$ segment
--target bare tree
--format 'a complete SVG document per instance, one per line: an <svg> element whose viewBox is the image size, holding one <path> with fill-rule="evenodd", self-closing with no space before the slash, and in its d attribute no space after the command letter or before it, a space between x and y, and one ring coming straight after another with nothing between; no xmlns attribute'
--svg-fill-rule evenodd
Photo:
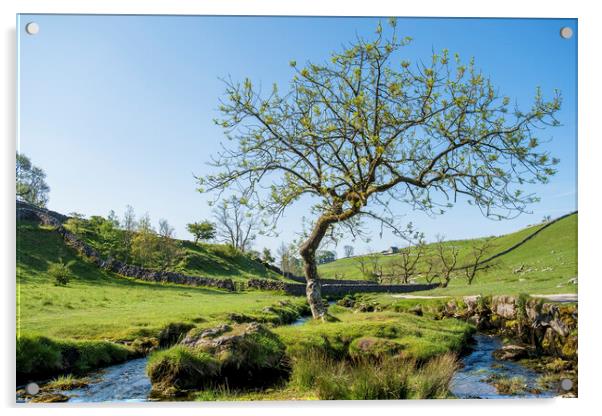
<svg viewBox="0 0 602 416"><path fill-rule="evenodd" d="M243 252L247 251L251 246L261 228L260 227L260 222L257 217L245 203L240 198L233 197L224 200L218 205L214 211L214 217L216 221L216 235L219 240Z"/></svg>
<svg viewBox="0 0 602 416"><path fill-rule="evenodd" d="M482 263L486 255L490 252L493 247L492 239L484 239L486 240L474 242L472 245L470 259L469 263L465 267L465 272L468 284L471 285L476 276L479 271L491 267L491 264L486 264Z"/></svg>
<svg viewBox="0 0 602 416"><path fill-rule="evenodd" d="M425 251L425 245L424 234L416 230L411 222L406 227L404 234L404 236L408 244L406 247L401 248L395 258L391 263L391 266L395 276L398 276L402 283L407 284L417 273L417 267Z"/></svg>
<svg viewBox="0 0 602 416"><path fill-rule="evenodd" d="M439 273L442 279L442 286L447 287L456 269L459 251L457 247L450 243L446 243L444 237L438 234L435 248L437 257L437 262L439 266Z"/></svg>
<svg viewBox="0 0 602 416"><path fill-rule="evenodd" d="M159 220L159 229L158 233L159 235L158 254L159 266L163 269L167 269L172 268L179 258L181 254L180 249L175 239L175 229L164 219Z"/></svg>
<svg viewBox="0 0 602 416"><path fill-rule="evenodd" d="M436 256L429 256L424 260L425 265L425 269L420 273L425 279L427 283L431 284L435 278L440 277L440 273L437 271L441 269L440 268L439 262Z"/></svg>
<svg viewBox="0 0 602 416"><path fill-rule="evenodd" d="M509 218L525 211L536 195L522 193L523 184L546 183L558 161L539 146L543 127L559 125L555 117L561 102L559 92L548 102L537 89L532 107L522 111L511 106L511 98L499 96L497 88L475 67L473 59L468 63L444 50L414 65L406 61L394 62L410 38L399 39L392 19L390 36L385 36L380 23L374 40L358 39L324 63L309 63L302 68L291 62L295 74L286 93L280 94L276 86L267 94L247 79L241 83L225 80L225 95L220 107L222 118L215 121L223 127L230 143L212 160L217 174L198 177L200 191L216 191L217 198L225 189L236 189L277 222L286 208L308 195L314 198L312 227L299 251L304 263L307 298L314 318L322 318L327 311L322 301L315 253L329 232L359 218L373 219L395 230L397 221L390 208L391 200L406 203L409 208L436 214L444 213L460 196L461 202L469 201L486 216L498 219Z"/></svg>
<svg viewBox="0 0 602 416"><path fill-rule="evenodd" d="M350 245L345 245L344 248L345 257L349 258L349 257L353 256L354 251L354 247Z"/></svg>
<svg viewBox="0 0 602 416"><path fill-rule="evenodd" d="M126 264L127 263L131 254L132 250L132 240L137 227L137 224L134 210L132 206L127 205L124 213L123 221L121 223L124 231L123 236L123 246L125 259Z"/></svg>
<svg viewBox="0 0 602 416"><path fill-rule="evenodd" d="M282 242L277 251L277 255L279 259L280 264L280 268L284 274L289 273L295 275L299 274L300 270L299 265L300 261L295 255L297 249L294 244L286 244Z"/></svg>
<svg viewBox="0 0 602 416"><path fill-rule="evenodd" d="M374 253L367 254L354 257L354 261L356 268L360 270L361 273L364 278L372 281L380 283L382 279L383 275L383 267L380 263L378 254Z"/></svg>

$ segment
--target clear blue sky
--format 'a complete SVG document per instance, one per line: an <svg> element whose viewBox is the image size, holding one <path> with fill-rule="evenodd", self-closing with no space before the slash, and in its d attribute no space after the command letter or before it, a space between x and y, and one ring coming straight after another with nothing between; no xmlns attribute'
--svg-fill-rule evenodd
<svg viewBox="0 0 602 416"><path fill-rule="evenodd" d="M49 208L65 213L75 211L88 215L106 215L111 208L121 214L128 203L140 214L148 212L156 225L160 217L170 220L180 238L189 238L184 224L212 216L207 197L196 192L193 174L202 175L211 169L206 163L224 138L221 129L212 124L224 87L218 77L250 78L269 87L275 81L283 91L292 75L288 61L326 60L331 52L357 35L372 36L378 19L372 18L222 17L156 16L21 15L18 21L19 39L20 115L18 148L47 172L47 180L51 188ZM542 201L532 207L534 214L499 223L482 217L477 208L459 204L447 214L433 219L400 205L399 212L407 214L403 221L412 221L432 239L439 232L452 239L505 233L541 220L544 215L557 216L576 209L577 117L576 107L577 57L577 22L573 19L427 19L403 18L398 20L398 32L415 40L403 51L405 60L429 59L432 49L448 48L467 59L474 56L478 67L493 80L501 94L515 98L520 105L529 106L537 85L548 98L557 87L565 97L559 119L564 126L543 132L541 137L552 139L547 148L560 159L559 172L548 185L535 188ZM280 224L280 238L259 238L255 248L268 247L275 249L282 240L291 241L300 227L300 218L308 212L308 206L300 204L289 209ZM382 249L397 242L386 234L381 241L375 231L371 249ZM23 27L32 20L38 23L41 31L35 36L26 35ZM576 35L568 41L559 37L559 29L569 25ZM358 252L368 247L359 241L355 245Z"/></svg>

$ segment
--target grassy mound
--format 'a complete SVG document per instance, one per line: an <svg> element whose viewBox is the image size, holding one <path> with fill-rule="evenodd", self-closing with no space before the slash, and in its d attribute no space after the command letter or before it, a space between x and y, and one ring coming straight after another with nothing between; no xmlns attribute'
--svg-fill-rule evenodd
<svg viewBox="0 0 602 416"><path fill-rule="evenodd" d="M38 379L62 373L75 373L80 374L93 369L125 361L133 356L133 352L124 346L105 341L81 341L59 340L41 336L22 336L16 339L16 358L17 380L22 381Z"/></svg>
<svg viewBox="0 0 602 416"><path fill-rule="evenodd" d="M184 343L152 354L147 368L154 390L175 392L190 389L200 390L211 385L237 385L242 386L251 385L255 386L268 384L284 372L283 362L285 346L276 335L257 323L245 325L222 326L190 334L185 338Z"/></svg>
<svg viewBox="0 0 602 416"><path fill-rule="evenodd" d="M400 313L388 310L379 312L357 313L333 305L329 310L340 320L336 322L316 322L312 321L300 326L275 327L274 332L279 335L287 347L287 353L293 357L305 354L312 350L318 350L333 358L342 358L349 357L351 344L354 354L361 339L379 339L373 345L399 348L405 357L424 361L449 351L460 352L474 332L474 326L457 320L435 320L433 313L426 313L422 316L406 313Z"/></svg>
<svg viewBox="0 0 602 416"><path fill-rule="evenodd" d="M171 348L153 353L150 357L147 366L147 372L155 390L159 390L163 392L193 389L197 389L209 386L214 382L220 371L220 363L211 355L196 349L179 345Z"/></svg>

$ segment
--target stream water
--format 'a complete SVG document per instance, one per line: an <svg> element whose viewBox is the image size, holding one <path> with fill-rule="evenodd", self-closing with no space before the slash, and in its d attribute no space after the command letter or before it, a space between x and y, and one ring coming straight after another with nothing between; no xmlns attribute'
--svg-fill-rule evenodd
<svg viewBox="0 0 602 416"><path fill-rule="evenodd" d="M492 375L500 375L506 377L522 377L529 390L536 387L539 374L528 368L513 362L494 360L492 353L502 346L500 339L496 337L479 334L474 337L476 343L472 352L463 358L463 367L454 375L451 385L451 391L457 398L508 398L513 397L542 398L556 396L554 391L541 391L536 394L532 392L513 396L499 394L494 386L484 381ZM88 386L74 390L57 392L70 397L69 402L140 402L147 401L151 390L151 384L145 372L147 358L140 358L90 373L88 377L91 381ZM301 325L308 321L309 317L301 317L290 325Z"/></svg>
<svg viewBox="0 0 602 416"><path fill-rule="evenodd" d="M475 343L473 351L462 359L463 367L455 373L451 383L450 390L455 397L462 398L480 398L484 399L505 398L549 398L557 395L554 390L542 390L537 382L540 374L526 367L515 362L498 360L493 357L493 352L503 346L500 337L478 334L474 336ZM485 381L492 377L502 377L506 378L519 377L525 387L523 393L512 395L498 393L497 389L491 384Z"/></svg>

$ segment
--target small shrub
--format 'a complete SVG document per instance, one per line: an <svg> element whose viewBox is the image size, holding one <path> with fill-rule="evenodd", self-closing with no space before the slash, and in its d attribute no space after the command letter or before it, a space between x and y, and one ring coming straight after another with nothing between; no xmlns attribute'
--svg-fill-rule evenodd
<svg viewBox="0 0 602 416"><path fill-rule="evenodd" d="M72 274L70 268L70 264L64 264L61 259L58 263L51 263L48 268L47 272L50 277L55 281L55 285L60 286L66 286L72 278Z"/></svg>

